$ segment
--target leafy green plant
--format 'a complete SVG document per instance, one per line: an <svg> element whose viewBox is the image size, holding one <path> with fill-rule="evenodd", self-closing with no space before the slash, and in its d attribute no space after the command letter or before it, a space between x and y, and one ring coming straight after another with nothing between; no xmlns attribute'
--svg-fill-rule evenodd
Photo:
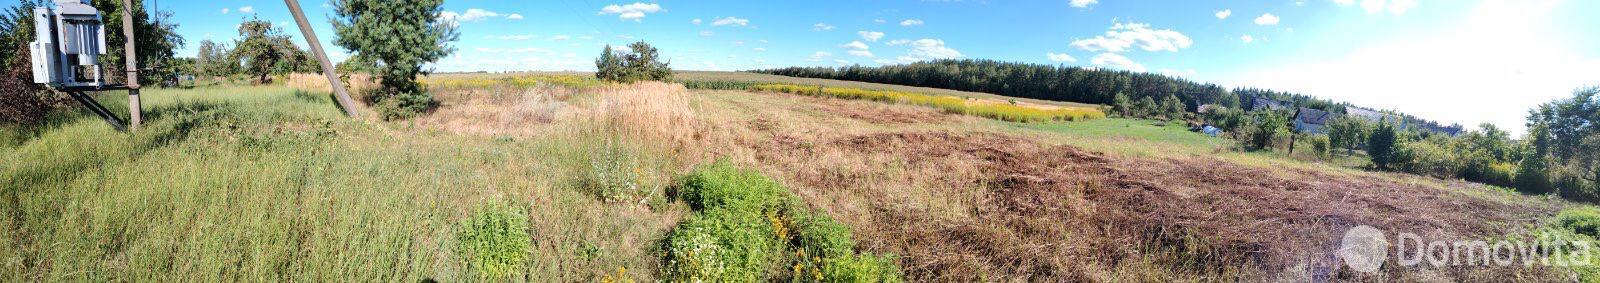
<svg viewBox="0 0 1600 283"><path fill-rule="evenodd" d="M678 197L698 211L671 233L665 243L665 272L670 281L746 282L786 279L802 282L900 282L900 270L893 258L854 253L855 243L848 228L828 217L813 213L798 204L791 193L776 182L754 171L739 168L726 161L719 161L698 169L685 178ZM769 273L785 269L790 273Z"/></svg>
<svg viewBox="0 0 1600 283"><path fill-rule="evenodd" d="M476 214L462 222L457 232L460 256L468 262L467 266L481 278L488 279L506 278L520 273L521 268L525 265L530 253L531 239L528 232L527 217L510 205L496 203L480 207Z"/></svg>

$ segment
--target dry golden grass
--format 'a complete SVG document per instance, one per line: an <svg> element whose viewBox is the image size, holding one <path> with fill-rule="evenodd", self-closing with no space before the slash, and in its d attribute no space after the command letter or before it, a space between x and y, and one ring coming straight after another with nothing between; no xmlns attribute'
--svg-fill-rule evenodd
<svg viewBox="0 0 1600 283"><path fill-rule="evenodd" d="M295 89L315 93L332 93L333 91L326 78L323 74L318 73L314 74L306 73L293 73L288 75L284 81L285 85ZM350 93L357 98L364 98L365 95L378 86L373 77L367 74L357 73L351 74L342 74L341 79Z"/></svg>

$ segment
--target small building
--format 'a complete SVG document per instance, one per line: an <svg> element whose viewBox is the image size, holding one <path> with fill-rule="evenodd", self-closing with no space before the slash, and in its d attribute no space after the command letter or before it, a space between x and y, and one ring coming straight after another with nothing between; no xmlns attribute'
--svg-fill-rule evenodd
<svg viewBox="0 0 1600 283"><path fill-rule="evenodd" d="M1291 109L1291 104L1286 102L1276 100L1256 97L1253 101L1251 111L1274 110L1286 110Z"/></svg>
<svg viewBox="0 0 1600 283"><path fill-rule="evenodd" d="M1315 109L1300 107L1294 119L1294 127L1297 132L1315 134L1320 134L1325 132L1326 124L1335 117L1335 114L1325 111Z"/></svg>

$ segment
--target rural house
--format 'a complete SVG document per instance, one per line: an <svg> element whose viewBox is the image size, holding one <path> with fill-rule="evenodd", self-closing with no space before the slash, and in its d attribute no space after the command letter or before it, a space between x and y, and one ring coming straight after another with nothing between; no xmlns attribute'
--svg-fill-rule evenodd
<svg viewBox="0 0 1600 283"><path fill-rule="evenodd" d="M1290 103L1269 99L1256 97L1253 101L1251 111L1274 110L1285 110L1290 109Z"/></svg>
<svg viewBox="0 0 1600 283"><path fill-rule="evenodd" d="M1310 108L1300 107L1294 120L1294 127L1297 132L1306 133L1319 134L1324 132L1327 122L1336 117L1334 113Z"/></svg>

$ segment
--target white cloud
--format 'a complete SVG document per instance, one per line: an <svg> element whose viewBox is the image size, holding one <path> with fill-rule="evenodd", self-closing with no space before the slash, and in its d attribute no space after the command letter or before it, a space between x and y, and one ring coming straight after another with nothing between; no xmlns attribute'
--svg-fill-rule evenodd
<svg viewBox="0 0 1600 283"><path fill-rule="evenodd" d="M711 25L716 26L748 26L750 22L748 19L743 19L735 17L728 17L726 18L715 18Z"/></svg>
<svg viewBox="0 0 1600 283"><path fill-rule="evenodd" d="M691 22L692 24L697 25L701 25L703 22L703 20L698 18L691 20Z"/></svg>
<svg viewBox="0 0 1600 283"><path fill-rule="evenodd" d="M1251 43L1255 40L1254 39L1251 35L1244 35L1240 36L1241 41L1245 43Z"/></svg>
<svg viewBox="0 0 1600 283"><path fill-rule="evenodd" d="M703 37L709 37L714 36L714 33L711 31L707 30L703 30L698 33L698 34Z"/></svg>
<svg viewBox="0 0 1600 283"><path fill-rule="evenodd" d="M1225 10L1219 11L1215 13L1215 17L1219 19L1226 19L1231 16L1232 12L1230 8Z"/></svg>
<svg viewBox="0 0 1600 283"><path fill-rule="evenodd" d="M847 49L862 50L867 50L871 48L868 45L860 41L853 41L849 43L842 46L840 46Z"/></svg>
<svg viewBox="0 0 1600 283"><path fill-rule="evenodd" d="M1151 29L1148 24L1138 23L1117 23L1110 28L1105 35L1093 38L1072 41L1068 46L1091 52L1123 52L1128 50L1132 47L1137 47L1143 50L1152 52L1163 51L1175 52L1193 45L1193 40L1179 32L1168 29Z"/></svg>
<svg viewBox="0 0 1600 283"><path fill-rule="evenodd" d="M1254 21L1255 24L1260 25L1276 25L1280 22L1280 18L1276 16L1269 13L1266 13L1261 16L1257 17Z"/></svg>
<svg viewBox="0 0 1600 283"><path fill-rule="evenodd" d="M836 28L834 26L823 23L818 23L814 25L814 30L817 31L830 31Z"/></svg>
<svg viewBox="0 0 1600 283"><path fill-rule="evenodd" d="M636 2L631 4L621 5L614 4L603 7L599 14L616 14L620 20L629 20L640 21L649 14L660 12L662 9L659 4L652 3L648 4Z"/></svg>
<svg viewBox="0 0 1600 283"><path fill-rule="evenodd" d="M860 57L874 57L874 54L869 51L865 50L850 50L846 52L850 55Z"/></svg>
<svg viewBox="0 0 1600 283"><path fill-rule="evenodd" d="M1138 72L1145 72L1146 68L1142 65L1131 60L1121 55L1114 53L1102 53L1092 58L1091 63L1096 66L1112 68Z"/></svg>
<svg viewBox="0 0 1600 283"><path fill-rule="evenodd" d="M752 48L753 51L760 52L764 52L768 50L765 48L758 47L756 48Z"/></svg>
<svg viewBox="0 0 1600 283"><path fill-rule="evenodd" d="M1354 4L1356 0L1333 0L1334 3L1340 5L1344 6L1348 6Z"/></svg>
<svg viewBox="0 0 1600 283"><path fill-rule="evenodd" d="M1589 31L1558 20L1565 4L1558 1L1526 0L1487 0L1467 8L1463 14L1450 16L1460 22L1433 29L1427 35L1391 38L1378 41L1351 43L1349 51L1311 59L1297 57L1281 62L1264 62L1254 67L1249 67L1218 81L1237 86L1248 85L1296 92L1350 102L1359 105L1382 109L1394 109L1447 124L1460 123L1468 125L1489 121L1516 134L1524 131L1527 110L1554 99L1569 97L1573 88L1600 83L1593 70L1600 70L1600 57L1582 47L1571 33Z"/></svg>
<svg viewBox="0 0 1600 283"><path fill-rule="evenodd" d="M937 39L921 39L910 42L911 50L909 56L921 60L958 58L964 56L959 51L945 46L945 42Z"/></svg>
<svg viewBox="0 0 1600 283"><path fill-rule="evenodd" d="M1070 0L1069 5L1073 7L1080 8L1086 8L1091 5L1097 4L1099 0Z"/></svg>
<svg viewBox="0 0 1600 283"><path fill-rule="evenodd" d="M849 65L850 63L850 61L841 59L838 59L834 60L835 63L842 66Z"/></svg>
<svg viewBox="0 0 1600 283"><path fill-rule="evenodd" d="M238 11L242 13L255 13L253 6L245 6L238 8Z"/></svg>
<svg viewBox="0 0 1600 283"><path fill-rule="evenodd" d="M832 53L823 51L817 51L807 59L807 61L818 62L826 58L832 57L833 55Z"/></svg>
<svg viewBox="0 0 1600 283"><path fill-rule="evenodd" d="M921 20L917 19L910 19L900 22L901 27L902 26L908 26L906 27L915 26L919 26L924 24L925 23Z"/></svg>
<svg viewBox="0 0 1600 283"><path fill-rule="evenodd" d="M1078 60L1068 54L1062 53L1056 53L1050 52L1046 54L1048 59L1053 62L1075 62Z"/></svg>
<svg viewBox="0 0 1600 283"><path fill-rule="evenodd" d="M896 39L898 40L893 40L888 42L887 44L891 46L905 45L911 43L911 40L903 39Z"/></svg>
<svg viewBox="0 0 1600 283"><path fill-rule="evenodd" d="M883 19L875 19L874 22L880 24L886 23L887 21Z"/></svg>
<svg viewBox="0 0 1600 283"><path fill-rule="evenodd" d="M221 14L227 14L231 11L230 10L229 8L224 8L222 9L221 10Z"/></svg>
<svg viewBox="0 0 1600 283"><path fill-rule="evenodd" d="M462 13L458 19L463 22L472 22L480 20L487 18L495 17L499 17L501 14L494 12L475 8L471 8Z"/></svg>
<svg viewBox="0 0 1600 283"><path fill-rule="evenodd" d="M859 35L864 39L870 42L875 42L884 37L885 33L881 32L871 31L858 31L858 35Z"/></svg>
<svg viewBox="0 0 1600 283"><path fill-rule="evenodd" d="M504 17L514 20L519 20L523 18L520 14L503 15L496 12L475 8L471 8L463 12L444 11L439 14L440 21L457 23L468 22L474 22L489 18Z"/></svg>
<svg viewBox="0 0 1600 283"><path fill-rule="evenodd" d="M558 36L554 36L550 39L553 41L563 41L571 39L571 37L567 35L556 35Z"/></svg>

